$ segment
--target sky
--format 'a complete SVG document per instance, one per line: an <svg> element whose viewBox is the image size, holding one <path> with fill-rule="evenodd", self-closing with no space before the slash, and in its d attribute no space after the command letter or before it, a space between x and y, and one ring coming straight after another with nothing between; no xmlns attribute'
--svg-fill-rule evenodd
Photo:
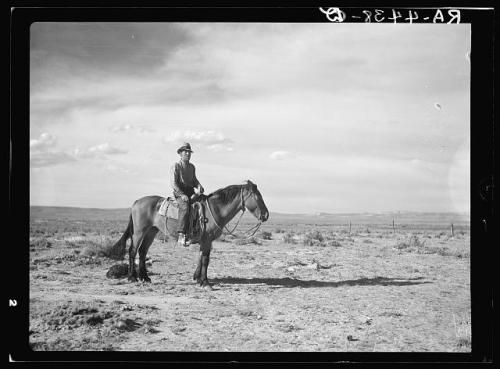
<svg viewBox="0 0 500 369"><path fill-rule="evenodd" d="M283 213L420 211L425 212L470 212L470 24L460 24L206 23L39 23L30 26L30 205L106 208L128 208L138 198L148 195L170 196L169 167L179 159L176 150L187 140L194 151L191 160L206 193L249 179L257 184L270 211Z"/></svg>

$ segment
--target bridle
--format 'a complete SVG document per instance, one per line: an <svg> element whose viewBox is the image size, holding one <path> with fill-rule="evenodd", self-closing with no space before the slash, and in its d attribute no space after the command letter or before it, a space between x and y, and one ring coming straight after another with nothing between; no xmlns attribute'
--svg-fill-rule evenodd
<svg viewBox="0 0 500 369"><path fill-rule="evenodd" d="M256 196L252 190L244 199L243 192L244 187L242 186L240 191L241 201L240 207L239 211L242 211L240 216L236 224L232 230L229 230L225 224L222 228L219 224L210 207L209 198L206 199L206 201L209 212L213 219L216 226L224 233L224 228L228 233L228 234L232 235L236 237L233 232L235 231L240 221L246 210L245 201L251 196ZM262 224L262 220L259 219L259 221L256 225L245 232L245 234L250 232L253 230L252 234L245 238L252 237L255 234ZM246 237L242 237L240 238L244 238Z"/></svg>

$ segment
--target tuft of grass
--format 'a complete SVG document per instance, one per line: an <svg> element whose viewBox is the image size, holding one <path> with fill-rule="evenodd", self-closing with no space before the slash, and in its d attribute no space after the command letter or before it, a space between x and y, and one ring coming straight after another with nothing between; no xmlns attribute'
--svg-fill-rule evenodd
<svg viewBox="0 0 500 369"><path fill-rule="evenodd" d="M454 328L456 340L456 345L461 348L465 348L470 349L471 347L471 324L470 320L461 321L457 321L455 314L453 314L453 318Z"/></svg>
<svg viewBox="0 0 500 369"><path fill-rule="evenodd" d="M44 237L41 238L36 238L30 239L30 247L33 248L51 248L53 244Z"/></svg>
<svg viewBox="0 0 500 369"><path fill-rule="evenodd" d="M322 245L325 240L325 239L323 235L320 231L316 230L311 230L313 231L307 231L304 235L303 240L302 238L302 243L307 246L315 246Z"/></svg>
<svg viewBox="0 0 500 369"><path fill-rule="evenodd" d="M421 254L437 254L441 256L450 256L460 258L465 258L470 257L469 252L464 250L451 250L447 247L431 246L425 246L425 240L421 240L415 235L411 235L407 240L401 241L394 246L397 250L403 250L407 252L413 252Z"/></svg>
<svg viewBox="0 0 500 369"><path fill-rule="evenodd" d="M425 247L424 253L431 254L437 254L441 256L450 256L460 258L465 258L470 257L470 253L468 251L456 250L451 250L445 247Z"/></svg>
<svg viewBox="0 0 500 369"><path fill-rule="evenodd" d="M437 238L447 237L449 235L446 232L442 231L438 233L434 236Z"/></svg>
<svg viewBox="0 0 500 369"><path fill-rule="evenodd" d="M264 239L265 240L271 240L272 238L272 233L267 231L263 231L261 232L260 233L260 238Z"/></svg>
<svg viewBox="0 0 500 369"><path fill-rule="evenodd" d="M423 241L420 240L417 235L412 234L407 240L401 241L400 242L396 244L395 248L399 250L415 251L417 249L423 248L425 244L425 240Z"/></svg>
<svg viewBox="0 0 500 369"><path fill-rule="evenodd" d="M248 237L250 238L237 239L235 242L236 245L245 245L252 244L261 245L262 243L255 237Z"/></svg>
<svg viewBox="0 0 500 369"><path fill-rule="evenodd" d="M292 232L287 232L283 234L283 242L289 244L295 244L297 243L294 237L296 235Z"/></svg>
<svg viewBox="0 0 500 369"><path fill-rule="evenodd" d="M84 247L81 251L80 256L92 258L99 257L115 258L116 256L113 249L114 242L110 240L102 240L101 242L87 241L84 243Z"/></svg>
<svg viewBox="0 0 500 369"><path fill-rule="evenodd" d="M326 240L323 245L329 247L340 247L343 245L337 240Z"/></svg>

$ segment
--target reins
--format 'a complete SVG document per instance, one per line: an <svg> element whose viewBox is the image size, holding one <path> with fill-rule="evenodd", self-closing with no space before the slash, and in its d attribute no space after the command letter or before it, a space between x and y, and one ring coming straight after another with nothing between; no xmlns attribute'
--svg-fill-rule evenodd
<svg viewBox="0 0 500 369"><path fill-rule="evenodd" d="M240 193L241 195L241 204L240 209L242 212L236 224L230 231L225 224L222 228L219 224L210 207L209 198L206 199L206 201L209 212L213 219L216 226L224 233L224 228L228 232L226 235L228 234L240 239L249 238L253 236L261 226L262 222L261 220L254 226L248 230L244 234L249 232L255 228L255 229L251 235L240 237L234 234L234 230L235 231L240 221L246 210L245 204L245 200L243 197L243 186ZM245 198L248 199L252 194L252 193Z"/></svg>

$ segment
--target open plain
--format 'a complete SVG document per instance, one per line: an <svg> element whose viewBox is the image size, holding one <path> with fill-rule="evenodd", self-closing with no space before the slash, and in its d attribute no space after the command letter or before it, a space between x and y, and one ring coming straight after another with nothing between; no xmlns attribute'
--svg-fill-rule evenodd
<svg viewBox="0 0 500 369"><path fill-rule="evenodd" d="M105 275L111 267L119 268L125 262L109 259L104 250L118 240L128 223L128 210L32 207L30 221L30 269L29 342L34 351L110 350L115 351L274 351L365 352L471 352L470 259L470 233L468 219L456 214L434 214L402 213L395 214L293 215L273 214L254 237L246 239L224 236L214 243L208 273L215 290L202 289L191 279L198 259L197 244L182 249L159 233L149 251L147 265L152 283L129 283L126 278L109 278ZM255 220L246 214L237 230L243 231L255 224Z"/></svg>

